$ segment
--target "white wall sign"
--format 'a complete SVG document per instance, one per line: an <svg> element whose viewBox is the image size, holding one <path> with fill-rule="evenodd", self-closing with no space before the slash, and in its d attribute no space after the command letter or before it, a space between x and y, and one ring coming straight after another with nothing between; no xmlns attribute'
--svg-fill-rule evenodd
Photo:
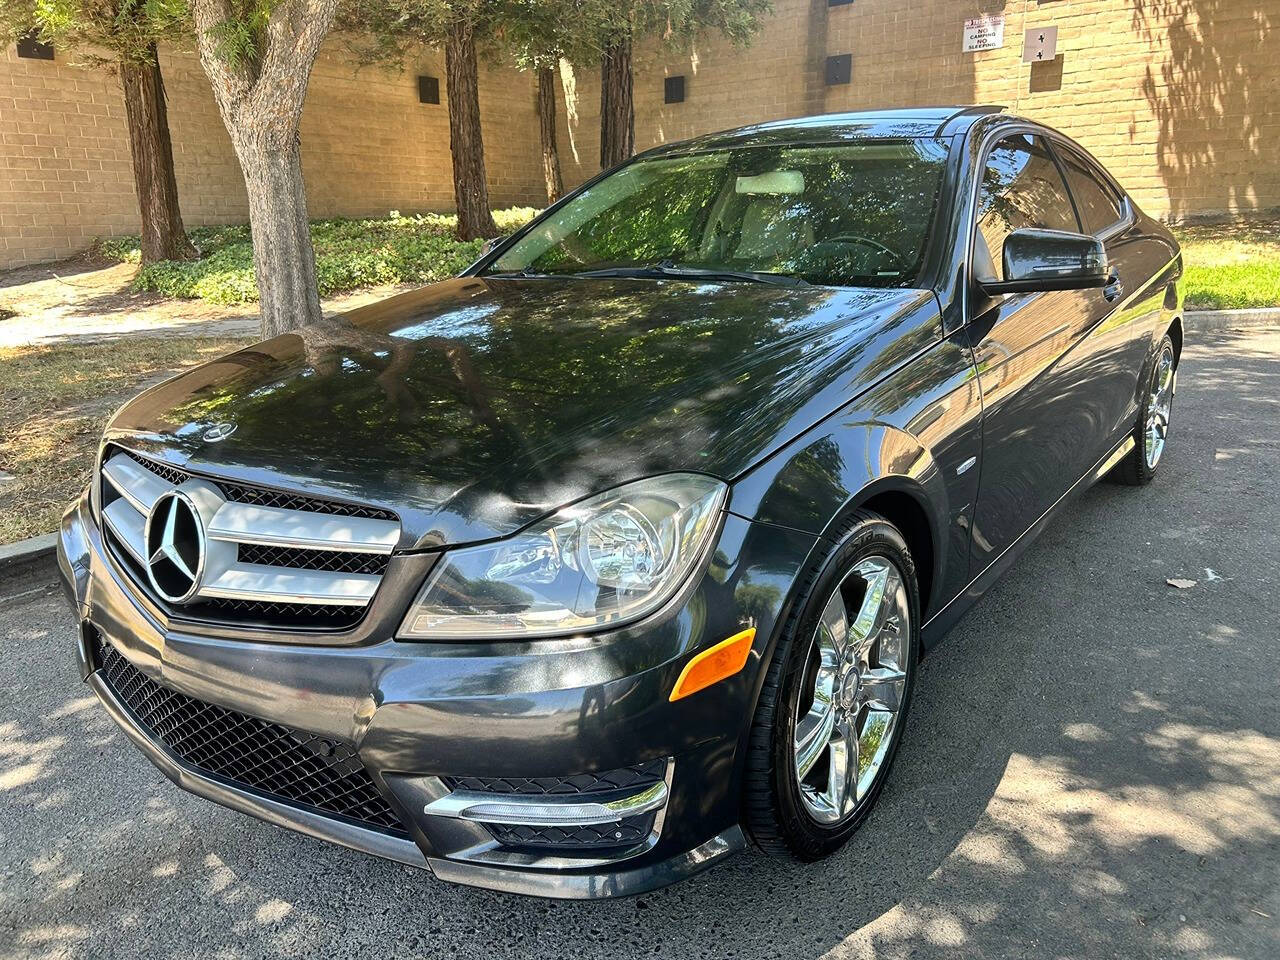
<svg viewBox="0 0 1280 960"><path fill-rule="evenodd" d="M1025 32L1023 63L1047 62L1056 59L1056 52L1058 33L1058 27L1031 28Z"/></svg>
<svg viewBox="0 0 1280 960"><path fill-rule="evenodd" d="M969 19L964 23L963 51L967 53L1002 48L1004 41L1005 18L1002 14Z"/></svg>

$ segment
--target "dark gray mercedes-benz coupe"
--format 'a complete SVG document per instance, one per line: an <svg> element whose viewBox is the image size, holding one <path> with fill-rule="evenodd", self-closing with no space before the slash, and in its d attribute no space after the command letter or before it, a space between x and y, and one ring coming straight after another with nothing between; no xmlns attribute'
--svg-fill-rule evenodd
<svg viewBox="0 0 1280 960"><path fill-rule="evenodd" d="M1071 496L1105 475L1138 487L1151 481L1165 453L1182 336L1179 247L1080 146L1055 131L989 107L841 114L759 125L658 148L596 178L490 249L461 276L354 311L342 323L295 331L198 367L147 391L121 409L106 429L93 482L62 522L59 561L79 625L80 671L109 713L167 777L200 796L286 827L429 870L446 880L542 896L601 897L636 893L687 876L747 845L809 861L836 851L870 812L902 742L918 659L987 589Z"/></svg>

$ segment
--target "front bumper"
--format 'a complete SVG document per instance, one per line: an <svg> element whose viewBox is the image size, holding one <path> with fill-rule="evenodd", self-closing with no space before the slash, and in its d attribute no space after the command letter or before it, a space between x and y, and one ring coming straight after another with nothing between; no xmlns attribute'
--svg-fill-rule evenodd
<svg viewBox="0 0 1280 960"><path fill-rule="evenodd" d="M712 567L665 611L644 624L593 637L518 643L403 643L383 638L358 646L250 642L159 620L108 556L85 497L64 517L58 553L64 584L82 626L79 659L82 674L110 713L147 756L178 786L229 807L309 835L432 871L442 879L514 892L561 897L604 897L638 893L692 874L744 845L738 803L740 748L761 679L760 667L790 581L813 547L813 538L727 516ZM316 735L351 748L405 828L395 836L288 801L190 764L143 724L106 680L92 651L96 633L152 683L203 703ZM451 786L457 778L554 778L613 770L660 759L666 761L662 798L649 839L623 848L566 851L501 842L486 824L460 814L467 798ZM671 688L688 657L734 632L748 619L757 627L757 646L742 673L674 704L667 701Z"/></svg>

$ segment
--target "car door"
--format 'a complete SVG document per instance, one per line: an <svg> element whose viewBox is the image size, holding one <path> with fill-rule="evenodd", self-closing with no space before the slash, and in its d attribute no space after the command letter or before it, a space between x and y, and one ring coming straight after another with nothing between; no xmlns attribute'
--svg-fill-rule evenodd
<svg viewBox="0 0 1280 960"><path fill-rule="evenodd" d="M1031 227L1079 232L1079 223L1061 172L1043 136L1028 132L1002 136L986 153L977 193L970 265L969 338L974 351L983 402L983 451L979 491L972 530L972 573L977 574L1025 532L1083 473L1101 442L1097 411L1087 400L1092 385L1079 379L1090 375L1088 358L1081 348L1093 324L1088 290L1053 291L990 297L977 288L977 282L1004 279L1001 263L1004 237L1016 229Z"/></svg>
<svg viewBox="0 0 1280 960"><path fill-rule="evenodd" d="M1088 400L1095 405L1105 442L1117 443L1132 427L1136 411L1137 381L1144 363L1144 346L1136 332L1143 324L1135 322L1160 311L1164 296L1164 289L1146 290L1147 282L1165 261L1152 262L1150 243L1145 245L1132 228L1135 220L1121 192L1090 157L1073 144L1055 138L1052 148L1060 161L1084 231L1103 240L1113 272L1113 282L1103 289L1087 291L1087 304L1094 326L1089 338L1087 374L1094 386Z"/></svg>

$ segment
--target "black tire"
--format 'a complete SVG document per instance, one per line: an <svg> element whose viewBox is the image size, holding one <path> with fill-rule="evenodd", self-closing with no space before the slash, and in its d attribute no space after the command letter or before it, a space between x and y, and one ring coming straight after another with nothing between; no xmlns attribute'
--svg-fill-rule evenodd
<svg viewBox="0 0 1280 960"><path fill-rule="evenodd" d="M1174 368L1176 372L1176 355L1171 338L1166 334L1155 353L1150 371L1146 371L1141 401L1133 431L1135 446L1129 453L1109 474L1108 479L1119 484L1133 486L1143 486L1151 483L1156 474L1163 455L1153 463L1148 463L1146 440L1146 430L1156 383L1161 374L1162 358L1167 355L1173 359ZM1169 400L1171 413L1173 396L1171 392Z"/></svg>
<svg viewBox="0 0 1280 960"><path fill-rule="evenodd" d="M878 514L858 510L842 526L836 544L823 560L816 563L802 582L801 595L783 629L769 665L750 731L744 786L744 821L751 840L764 852L807 862L820 859L839 849L859 827L873 807L898 751L910 703L920 648L920 603L915 567L906 540L895 526ZM831 825L817 822L802 802L792 751L800 687L805 676L811 641L824 605L845 574L862 560L875 555L886 557L898 567L908 597L910 626L904 659L906 667L905 689L891 743L871 786L846 819Z"/></svg>

